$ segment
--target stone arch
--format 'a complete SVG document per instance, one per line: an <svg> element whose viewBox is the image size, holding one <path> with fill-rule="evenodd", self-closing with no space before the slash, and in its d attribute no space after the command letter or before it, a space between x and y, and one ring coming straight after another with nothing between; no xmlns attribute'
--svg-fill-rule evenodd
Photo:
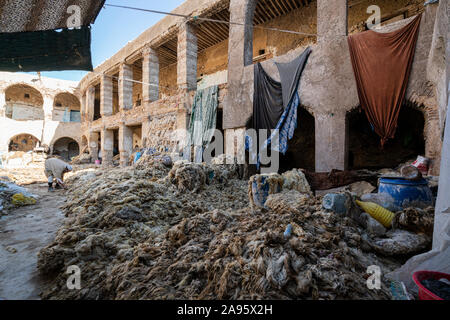
<svg viewBox="0 0 450 320"><path fill-rule="evenodd" d="M353 109L347 112L348 139L348 169L361 169L366 168L370 169L393 168L406 161L414 159L419 155L425 155L425 144L424 129L426 125L426 117L423 111L418 106L413 106L409 103L405 103L402 107L399 114L397 128L394 138L387 141L383 149L380 146L380 137L373 130L363 110L359 109Z"/></svg>
<svg viewBox="0 0 450 320"><path fill-rule="evenodd" d="M5 90L5 116L11 119L20 121L33 120L44 120L44 109L43 111L44 100L43 96L39 90L27 84L20 83L9 86Z"/></svg>
<svg viewBox="0 0 450 320"><path fill-rule="evenodd" d="M62 158L67 161L69 161L80 153L80 147L78 142L74 139L70 137L61 137L54 141L54 142L51 147L51 153L55 155L59 155Z"/></svg>
<svg viewBox="0 0 450 320"><path fill-rule="evenodd" d="M77 96L71 93L67 92L61 92L56 94L53 101L53 107L52 118L54 121L73 122L81 122L81 105L80 101Z"/></svg>
<svg viewBox="0 0 450 320"><path fill-rule="evenodd" d="M31 151L35 148L40 145L40 140L33 135L28 133L21 133L11 137L8 142L8 150L9 152L18 151L26 152Z"/></svg>

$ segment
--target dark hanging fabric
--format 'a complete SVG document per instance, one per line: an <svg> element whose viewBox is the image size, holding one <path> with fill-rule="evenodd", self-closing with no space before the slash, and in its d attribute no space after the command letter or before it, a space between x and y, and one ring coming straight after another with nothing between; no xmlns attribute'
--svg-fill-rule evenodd
<svg viewBox="0 0 450 320"><path fill-rule="evenodd" d="M0 33L0 70L14 72L49 71L72 70L81 70L92 71L91 52L91 31L89 26L85 26L78 29L64 29L60 32L52 30L30 32Z"/></svg>
<svg viewBox="0 0 450 320"><path fill-rule="evenodd" d="M254 67L254 88L253 111L253 129L274 129L283 111L283 100L281 83L274 80L267 74L260 63L257 63Z"/></svg>
<svg viewBox="0 0 450 320"><path fill-rule="evenodd" d="M387 33L379 33L372 30L357 34L348 37L351 59L357 84L360 103L376 133L381 137L381 147L389 139L394 137L396 129L399 112L405 96L415 51L421 19L421 14L407 25L395 31Z"/></svg>
<svg viewBox="0 0 450 320"><path fill-rule="evenodd" d="M270 146L272 150L285 154L288 148L288 141L293 137L297 124L297 109L300 103L300 99L298 93L298 85L307 60L312 50L308 47L299 57L288 63L276 63L280 74L281 82L275 81L267 74L259 63L254 67L255 77L255 84L253 111L253 120L252 127L257 130L264 129L275 129L265 141L252 141L251 137L247 135L245 139L245 146L248 151L254 142L259 153ZM259 157L252 153L251 161L256 163L259 169ZM273 147L272 141L278 134L278 140Z"/></svg>
<svg viewBox="0 0 450 320"><path fill-rule="evenodd" d="M300 79L307 60L311 52L311 48L309 46L301 55L292 61L287 63L275 63L279 71L282 90L283 102L283 107L286 108L294 97L295 92L297 92Z"/></svg>
<svg viewBox="0 0 450 320"><path fill-rule="evenodd" d="M254 67L254 86L253 109L253 129L275 129L282 114L293 98L297 90L301 75L306 64L306 61L312 50L308 47L301 55L292 61L287 63L276 63L280 76L281 82L276 81L267 74L259 62Z"/></svg>

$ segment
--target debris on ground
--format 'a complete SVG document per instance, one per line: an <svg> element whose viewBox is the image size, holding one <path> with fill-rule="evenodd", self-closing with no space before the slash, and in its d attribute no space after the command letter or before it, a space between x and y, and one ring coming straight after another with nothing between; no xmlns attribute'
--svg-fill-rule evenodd
<svg viewBox="0 0 450 320"><path fill-rule="evenodd" d="M0 217L3 215L7 215L10 210L16 207L30 205L35 204L38 198L38 196L30 193L24 188L15 184L7 177L2 176L0 179Z"/></svg>
<svg viewBox="0 0 450 320"><path fill-rule="evenodd" d="M72 158L71 164L88 164L92 162L92 158L90 154L88 153L82 153Z"/></svg>
<svg viewBox="0 0 450 320"><path fill-rule="evenodd" d="M431 242L431 238L424 234L418 234L414 233L404 230L398 229L394 229L396 230L391 230L386 233L386 237L381 238L376 238L369 242L371 247L377 252L383 255L388 256L411 256L422 252L430 246Z"/></svg>
<svg viewBox="0 0 450 320"><path fill-rule="evenodd" d="M366 290L367 266L378 265L386 273L398 268L406 255L425 245L421 237L404 230L388 231L384 237L381 233L370 234L354 217L362 214L350 193L345 193L350 200L346 213L340 215L322 208L323 197L314 197L296 170L284 175L271 175L267 187L268 193L263 208L251 207L248 193L253 182L262 184L261 177L253 176L248 183L238 179L237 166L221 164L197 164L179 160L169 167L159 160L144 155L133 167L98 169L90 168L73 173L66 181L70 187L67 203L63 208L66 218L65 225L59 230L54 242L39 252L38 259L38 271L54 279L42 292L43 299L390 299L391 295L388 282L383 282L381 290ZM65 269L70 265L77 265L81 270L84 286L81 290L67 290ZM404 247L404 240L409 237L415 238L413 251ZM402 254L402 259L397 259L396 254Z"/></svg>
<svg viewBox="0 0 450 320"><path fill-rule="evenodd" d="M431 237L433 233L434 223L434 207L429 207L425 209L416 208L412 208L407 208L397 214L395 219L394 224L401 228L412 232L419 233L423 233Z"/></svg>

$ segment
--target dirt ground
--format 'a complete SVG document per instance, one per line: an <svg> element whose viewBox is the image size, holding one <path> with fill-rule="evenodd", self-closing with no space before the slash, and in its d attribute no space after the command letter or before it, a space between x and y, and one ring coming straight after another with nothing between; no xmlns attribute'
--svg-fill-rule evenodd
<svg viewBox="0 0 450 320"><path fill-rule="evenodd" d="M36 205L29 206L18 208L11 212L6 216L0 218L0 299L14 300L17 299L40 299L39 294L43 285L46 281L40 277L36 266L37 260L37 253L54 239L55 234L62 224L64 216L59 208L63 203L65 199L64 191L56 191L52 193L48 193L46 183L27 185L26 187L29 191L40 196Z"/></svg>

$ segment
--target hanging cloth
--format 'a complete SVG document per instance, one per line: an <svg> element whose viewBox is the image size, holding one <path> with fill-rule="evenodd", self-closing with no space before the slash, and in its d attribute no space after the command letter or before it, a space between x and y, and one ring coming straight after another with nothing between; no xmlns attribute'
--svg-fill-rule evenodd
<svg viewBox="0 0 450 320"><path fill-rule="evenodd" d="M395 31L387 33L380 33L371 30L348 37L351 59L356 80L360 103L376 133L381 137L382 148L387 140L394 137L396 129L399 112L405 96L415 51L421 18L419 15L407 25Z"/></svg>
<svg viewBox="0 0 450 320"><path fill-rule="evenodd" d="M189 147L193 145L197 150L204 150L209 144L213 136L213 131L216 127L216 123L218 102L218 86L215 85L210 87L197 91L194 97L194 101L190 121L188 135L188 141L187 146ZM201 162L202 151L198 154L196 150L196 160Z"/></svg>
<svg viewBox="0 0 450 320"><path fill-rule="evenodd" d="M279 135L279 143L275 145L274 150L285 154L288 148L287 141L291 139L297 126L297 110L300 103L298 92L298 88L301 76L311 51L309 46L301 55L292 61L287 63L276 63L280 76L280 82L276 81L268 75L259 63L255 65L254 70L255 81L254 86L253 113L253 120L252 127L257 130L264 129L276 129L271 135L261 146L258 154L270 145L277 134ZM249 149L252 142L250 136L246 136L246 149ZM259 157L258 155L257 165L259 168ZM256 160L253 157L252 161Z"/></svg>

